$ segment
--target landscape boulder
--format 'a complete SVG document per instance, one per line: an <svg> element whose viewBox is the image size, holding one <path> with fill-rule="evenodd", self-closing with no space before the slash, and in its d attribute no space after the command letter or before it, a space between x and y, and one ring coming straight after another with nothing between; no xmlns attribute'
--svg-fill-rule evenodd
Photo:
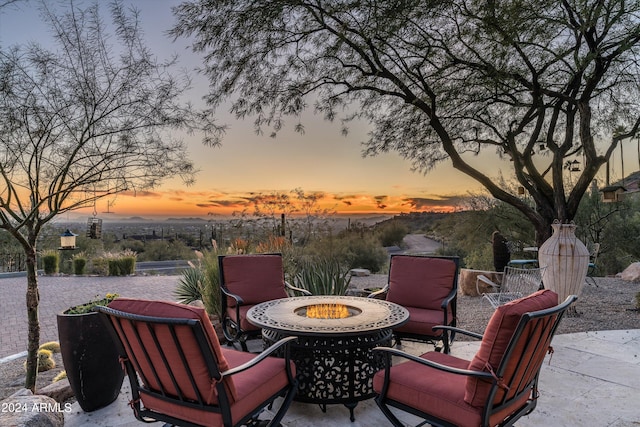
<svg viewBox="0 0 640 427"><path fill-rule="evenodd" d="M68 400L74 396L74 394L70 386L68 379L64 379L52 383L44 387L37 390L38 393L52 398L57 402L62 403Z"/></svg>
<svg viewBox="0 0 640 427"><path fill-rule="evenodd" d="M618 275L623 280L632 282L636 282L640 281L640 262L635 262L628 266L623 272Z"/></svg>
<svg viewBox="0 0 640 427"><path fill-rule="evenodd" d="M31 427L60 427L64 426L64 413L66 406L47 396L41 395L34 395L28 390L24 389L5 399L0 402L3 410L0 413L0 426Z"/></svg>
<svg viewBox="0 0 640 427"><path fill-rule="evenodd" d="M499 283L501 274L495 271L480 270L466 269L464 268L460 270L459 283L459 291L462 295L473 296L478 296L483 293L492 292L492 288L484 283L480 282L479 287L480 293L479 295L476 285L478 275L484 275L490 280L495 283Z"/></svg>

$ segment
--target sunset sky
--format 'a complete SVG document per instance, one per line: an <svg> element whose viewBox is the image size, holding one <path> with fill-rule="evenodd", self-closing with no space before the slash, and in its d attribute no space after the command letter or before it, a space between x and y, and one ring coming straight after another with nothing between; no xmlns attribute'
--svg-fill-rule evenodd
<svg viewBox="0 0 640 427"><path fill-rule="evenodd" d="M339 125L326 122L309 111L304 119L305 134L294 133L291 122L275 139L266 135L258 136L254 133L252 120L238 121L222 108L216 117L218 122L230 126L220 148L202 147L198 135L184 137L189 141L190 156L200 171L195 185L187 187L178 180L171 180L151 191L120 195L108 200L103 200L95 207L98 213L109 211L120 217L138 216L159 217L226 215L245 209L252 210L252 203L259 194L288 193L297 187L308 193L320 192L324 194L320 202L321 207L343 213L395 214L402 212L451 209L464 196L481 190L479 184L456 171L448 164L442 164L427 175L411 171L411 163L392 153L362 159L361 142L367 138L368 124L354 122L347 137L341 135ZM169 7L180 2L176 0L130 0L141 12L141 19L149 47L162 59L178 53L183 68L193 69L201 64L200 58L186 49L187 41L173 42L162 33L174 23ZM0 43L3 47L32 40L45 44L47 39L34 4L19 4L0 11ZM194 90L189 94L196 105L206 90L207 81L194 73ZM496 162L494 153L487 153L472 161L491 165ZM498 175L501 166L497 165L491 169ZM102 9L107 17L107 4Z"/></svg>

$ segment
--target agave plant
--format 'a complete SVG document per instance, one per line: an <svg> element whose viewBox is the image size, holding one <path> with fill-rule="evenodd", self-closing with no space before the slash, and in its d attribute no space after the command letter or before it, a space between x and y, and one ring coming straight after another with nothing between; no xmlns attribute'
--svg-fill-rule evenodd
<svg viewBox="0 0 640 427"><path fill-rule="evenodd" d="M344 268L338 260L332 259L317 259L315 260L307 260L302 262L298 271L292 278L293 286L308 290L314 295L345 295L350 283L351 278L348 269Z"/></svg>

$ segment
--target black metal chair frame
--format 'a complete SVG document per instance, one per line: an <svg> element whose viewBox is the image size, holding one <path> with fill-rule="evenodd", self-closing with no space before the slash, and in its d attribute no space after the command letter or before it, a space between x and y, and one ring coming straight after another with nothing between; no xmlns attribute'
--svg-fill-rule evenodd
<svg viewBox="0 0 640 427"><path fill-rule="evenodd" d="M589 249L589 261L587 273L586 278L585 277L586 282L595 286L598 287L598 285L594 277L598 270L597 263L596 265L598 255L600 251L600 243L593 243Z"/></svg>
<svg viewBox="0 0 640 427"><path fill-rule="evenodd" d="M260 338L262 330L243 330L240 326L240 307L245 304L242 297L231 292L226 286L223 263L223 259L229 255L219 255L218 258L221 300L221 311L222 315L221 324L223 333L227 341L231 343L238 342L243 351L248 351L246 340ZM312 295L308 290L295 287L284 280L285 292L290 293L298 292L303 295ZM227 297L233 298L236 302L235 309L235 319L232 319L227 313ZM283 256L278 253L272 253L268 254L259 254L262 255L270 255Z"/></svg>
<svg viewBox="0 0 640 427"><path fill-rule="evenodd" d="M499 426L511 426L521 417L527 415L533 411L537 405L538 391L538 381L542 362L537 368L537 372L528 384L519 384L522 380L521 376L515 374L510 382L503 382L503 375L512 358L522 356L514 354L515 348L519 345L523 334L531 321L536 321L529 336L535 336L535 332L544 329L550 332L540 335L546 338L544 342L531 340L527 341L521 354L527 354L529 349L541 346L551 351L550 345L559 323L568 307L578 298L574 295L570 295L562 304L551 308L523 314L506 349L500 365L494 373L454 368L415 356L394 348L384 347L378 347L372 350L384 352L386 356L385 376L381 392L374 400L392 424L397 427L401 427L405 425L392 413L389 407L394 407L422 418L429 424L440 427L457 427L451 423L386 397L390 382L391 356L396 356L455 375L463 375L471 377L481 378L491 383L491 388L482 411L481 427L490 426L489 420L492 414L499 412L524 396L529 395L525 403L503 421ZM497 404L492 403L499 389L504 388L521 390L509 400L505 397ZM476 339L482 339L482 335L457 328L443 326L442 329L449 329ZM519 363L527 363L526 371L529 372L532 360L520 360ZM426 377L424 381L430 380Z"/></svg>
<svg viewBox="0 0 640 427"><path fill-rule="evenodd" d="M434 345L436 351L443 351L448 354L455 337L457 321L457 300L458 288L459 268L460 262L459 257L451 256L433 256L413 255L395 254L391 256L391 262L395 256L408 256L452 260L455 264L455 269L453 287L451 291L440 305L443 312L443 320L442 324L454 328L452 329L442 329L442 335L417 334L413 333L401 332L393 330L394 346L400 346L402 340L428 343ZM381 290L372 293L367 297L372 298L387 294L389 287L388 283ZM451 307L450 322L446 322L449 315L449 304ZM442 342L443 348L437 346L438 342ZM389 272L388 282L390 280L391 268Z"/></svg>
<svg viewBox="0 0 640 427"><path fill-rule="evenodd" d="M216 360L201 322L197 319L153 317L128 313L98 305L94 310L99 312L108 328L117 347L131 386L132 399L130 403L136 419L145 422L161 421L175 425L194 427L199 427L199 425L142 407L140 397L140 391L168 403L210 412L221 414L224 426L240 426L255 420L264 407L271 405L277 397L284 397L282 404L268 426L278 426L289 407L297 391L297 381L291 372L288 343L297 337L283 338L248 362L220 373ZM149 354L153 353L161 355L164 367L168 370L172 380L176 384L174 364L179 364L188 375L189 381L198 397L196 401L187 400L182 394L176 396L164 389L156 391L145 387L148 381L141 376L142 385L137 376L142 375L136 368L137 361L129 359L125 348L131 348L130 342L121 340L118 330L122 331L123 322L135 323L160 324L168 326L173 340L177 348L180 348L176 327L184 325L189 327L203 355L210 377L214 379L218 400L218 405L207 404L195 385L195 377L184 354L180 352L180 360L169 360L151 327L147 328L154 339L154 348L148 349L142 346L142 339L135 327L137 343L144 349L146 361L152 368L156 381L159 377L150 360ZM281 389L257 406L255 412L249 414L233 425L228 396L222 379L239 373L254 367L283 346L278 355L284 354L286 370L290 385Z"/></svg>

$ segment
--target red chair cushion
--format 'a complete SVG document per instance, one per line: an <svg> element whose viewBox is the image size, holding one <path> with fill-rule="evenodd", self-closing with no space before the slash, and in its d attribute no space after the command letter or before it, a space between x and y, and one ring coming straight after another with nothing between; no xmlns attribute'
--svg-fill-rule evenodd
<svg viewBox="0 0 640 427"><path fill-rule="evenodd" d="M285 388L289 383L285 368L285 362L283 358L269 357L254 367L233 376L233 380L236 387L236 392L230 408L233 426L237 424L240 419L253 412L264 402L280 390ZM222 418L219 414L204 410L171 403L145 394L141 394L145 407L163 413L172 415L180 419L189 421L196 424L206 426L222 426ZM224 348L223 352L232 367L238 366L252 359L257 355ZM291 361L292 373L295 377L295 368Z"/></svg>
<svg viewBox="0 0 640 427"><path fill-rule="evenodd" d="M458 426L480 426L481 409L473 407L464 401L464 395L466 380L465 376L452 374L413 362L409 361L391 367L390 383L387 395L388 398L448 421ZM468 369L469 361L447 354L436 352L429 352L420 357L441 364L460 369ZM384 369L375 374L373 382L374 391L380 393L383 385Z"/></svg>
<svg viewBox="0 0 640 427"><path fill-rule="evenodd" d="M442 309L435 310L412 307L405 307L409 312L409 321L400 327L394 329L395 332L414 334L431 335L437 337L442 335L442 330L434 331L431 329L435 326L448 324L451 319L445 322L443 311Z"/></svg>
<svg viewBox="0 0 640 427"><path fill-rule="evenodd" d="M488 371L487 365L495 371L499 367L505 351L521 318L524 313L555 307L558 303L558 297L556 293L550 290L540 290L531 295L508 303L498 307L492 316L487 326L479 349L469 365L469 370ZM484 405L490 390L491 384L483 380L469 377L466 384L465 401L473 406L480 407ZM537 349L544 353L546 349ZM503 396L499 392L496 398ZM515 359L514 364L519 363Z"/></svg>
<svg viewBox="0 0 640 427"><path fill-rule="evenodd" d="M456 266L454 261L448 259L411 256L392 256L391 261L389 279L389 288L386 300L407 307L419 307L433 309L441 309L442 302L449 294L453 288L456 271Z"/></svg>
<svg viewBox="0 0 640 427"><path fill-rule="evenodd" d="M220 371L229 370L229 365L223 353L214 329L204 309L187 305L163 301L153 301L136 299L118 298L110 303L109 307L123 312L140 315L158 317L196 319L200 321L208 338ZM215 391L215 383L208 370L201 351L187 326L177 328L178 332L183 328L186 333L178 333L180 348L184 353L197 382L197 387L210 404L217 404L217 395ZM130 349L126 349L130 359L137 361L137 368L142 372L149 383L145 385L151 389L159 390L160 386L156 381L141 347L135 339L129 339L134 355L128 353ZM151 363L158 373L159 379L166 389L175 391L172 381L161 357L155 352L149 353ZM169 360L180 360L177 347L173 346L168 327L165 326L156 330L159 339L163 346ZM188 382L188 375L180 363L171 366L179 381ZM143 343L148 342L150 348L154 348L152 338L145 325L138 330L142 337ZM181 389L189 399L197 399L191 384L186 384ZM225 385L228 391L232 396L236 394L234 385L232 381L225 381ZM124 323L125 327L123 332L130 338L134 337L128 323Z"/></svg>
<svg viewBox="0 0 640 427"><path fill-rule="evenodd" d="M239 296L243 299L244 303L254 305L263 302L288 297L285 289L282 256L278 255L229 255L222 259L225 286L230 292ZM228 306L235 307L235 299L227 298Z"/></svg>

